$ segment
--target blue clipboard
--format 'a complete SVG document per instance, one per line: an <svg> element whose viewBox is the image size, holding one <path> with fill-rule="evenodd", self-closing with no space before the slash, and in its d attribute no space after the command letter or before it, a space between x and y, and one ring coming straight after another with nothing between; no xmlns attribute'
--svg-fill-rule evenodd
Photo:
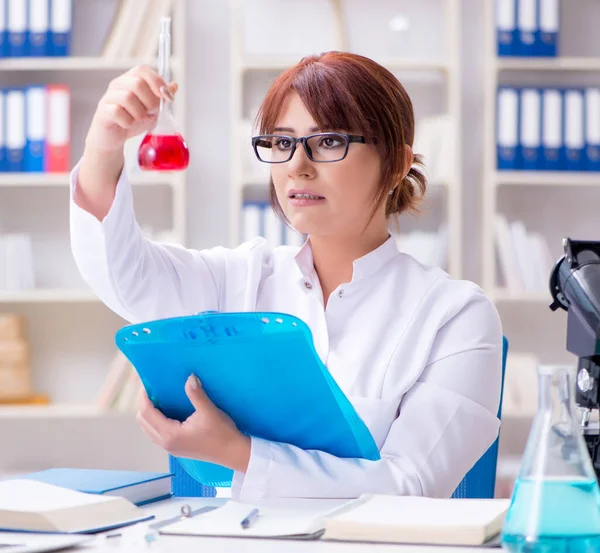
<svg viewBox="0 0 600 553"><path fill-rule="evenodd" d="M241 431L250 436L291 444L306 450L320 450L340 457L379 460L380 453L370 432L317 354L309 327L300 319L289 314L269 312L251 312L229 313L205 312L196 315L159 320L126 326L118 331L115 338L117 346L134 366L152 403L168 417L182 421L193 413L193 407L185 392L185 382L192 372L199 378L206 393L216 406L229 415ZM188 474L206 486L231 486L233 471L226 467L202 461L178 458Z"/></svg>

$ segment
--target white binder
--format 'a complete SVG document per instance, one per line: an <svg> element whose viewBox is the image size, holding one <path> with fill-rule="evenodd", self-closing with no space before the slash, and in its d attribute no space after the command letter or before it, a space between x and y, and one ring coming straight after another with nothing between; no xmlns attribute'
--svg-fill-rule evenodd
<svg viewBox="0 0 600 553"><path fill-rule="evenodd" d="M540 93L539 89L529 88L525 88L521 90L520 127L520 140L522 169L540 169L540 164L541 104Z"/></svg>
<svg viewBox="0 0 600 553"><path fill-rule="evenodd" d="M513 56L518 54L518 48L516 40L517 36L516 29L516 0L496 0L496 19L497 41L497 52L499 56Z"/></svg>
<svg viewBox="0 0 600 553"><path fill-rule="evenodd" d="M545 170L558 170L562 168L563 132L563 121L562 94L560 90L556 89L544 89L542 92L542 155L543 161L542 165Z"/></svg>
<svg viewBox="0 0 600 553"><path fill-rule="evenodd" d="M564 113L565 121L564 130L565 162L567 170L576 171L583 170L584 134L583 91L576 89L570 89L565 92L564 103Z"/></svg>
<svg viewBox="0 0 600 553"><path fill-rule="evenodd" d="M8 161L8 171L17 172L23 171L24 167L24 157L26 141L25 124L25 96L23 90L19 89L9 89L6 94L5 106L7 159Z"/></svg>
<svg viewBox="0 0 600 553"><path fill-rule="evenodd" d="M275 213L270 205L271 204L265 204L263 208L264 226L264 237L270 245L272 247L277 247L282 245L283 239L283 223Z"/></svg>
<svg viewBox="0 0 600 553"><path fill-rule="evenodd" d="M560 11L559 0L539 0L540 4L539 9L539 31L540 37L538 46L540 55L553 57L557 55L557 48L558 40Z"/></svg>
<svg viewBox="0 0 600 553"><path fill-rule="evenodd" d="M243 205L242 212L242 232L241 241L244 242L251 240L261 235L262 231L262 209L260 205L256 203L252 203L248 202Z"/></svg>
<svg viewBox="0 0 600 553"><path fill-rule="evenodd" d="M505 87L498 90L497 109L497 127L496 131L497 135L498 169L517 169L518 125L519 98L517 89L513 88Z"/></svg>
<svg viewBox="0 0 600 553"><path fill-rule="evenodd" d="M537 54L536 36L539 32L536 0L518 0L517 20L519 40L520 55L525 56L533 56Z"/></svg>
<svg viewBox="0 0 600 553"><path fill-rule="evenodd" d="M586 121L585 126L585 145L586 149L585 158L585 169L595 171L600 170L600 89L595 87L585 89L585 107L584 109Z"/></svg>
<svg viewBox="0 0 600 553"><path fill-rule="evenodd" d="M50 7L49 0L29 0L28 18L29 44L29 54L35 56L47 56L51 53L48 37L49 29Z"/></svg>

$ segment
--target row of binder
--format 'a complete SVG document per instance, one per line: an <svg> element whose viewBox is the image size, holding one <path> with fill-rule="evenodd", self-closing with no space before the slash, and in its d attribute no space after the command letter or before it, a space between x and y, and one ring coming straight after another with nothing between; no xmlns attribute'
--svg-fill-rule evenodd
<svg viewBox="0 0 600 553"><path fill-rule="evenodd" d="M499 87L497 95L497 126L496 130L497 166L498 170L592 171L600 171L600 88L533 88Z"/></svg>
<svg viewBox="0 0 600 553"><path fill-rule="evenodd" d="M497 52L498 56L518 56L553 57L558 55L558 45L560 22L560 13L559 0L496 0L496 22Z"/></svg>
<svg viewBox="0 0 600 553"><path fill-rule="evenodd" d="M72 0L0 0L0 57L27 57L66 56L70 54L72 24Z"/></svg>
<svg viewBox="0 0 600 553"><path fill-rule="evenodd" d="M300 246L304 243L305 239L303 235L286 225L274 212L269 203L265 202L245 202L242 207L242 243L259 236L264 237L272 247L276 247L284 245Z"/></svg>
<svg viewBox="0 0 600 553"><path fill-rule="evenodd" d="M70 167L71 124L70 126L71 98L69 86L58 84L36 85L23 88L0 89L0 172L68 172Z"/></svg>

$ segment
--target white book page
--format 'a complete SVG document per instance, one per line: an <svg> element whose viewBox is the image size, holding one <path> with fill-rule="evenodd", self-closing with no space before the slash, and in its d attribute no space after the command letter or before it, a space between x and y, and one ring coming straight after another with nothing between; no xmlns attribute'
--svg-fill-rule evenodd
<svg viewBox="0 0 600 553"><path fill-rule="evenodd" d="M354 523L391 526L443 528L448 527L456 528L485 526L509 508L510 500L474 500L452 499L438 499L418 497L403 497L382 495L369 498L363 502L359 499L355 508L349 508L340 514L332 517L336 522Z"/></svg>
<svg viewBox="0 0 600 553"><path fill-rule="evenodd" d="M0 481L0 510L26 512L39 512L65 509L92 504L103 503L118 500L118 498L87 494L36 481L23 479Z"/></svg>

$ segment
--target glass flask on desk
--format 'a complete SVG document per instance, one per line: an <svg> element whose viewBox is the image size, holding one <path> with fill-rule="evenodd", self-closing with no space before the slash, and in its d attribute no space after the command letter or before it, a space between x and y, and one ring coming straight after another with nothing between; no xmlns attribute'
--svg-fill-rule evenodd
<svg viewBox="0 0 600 553"><path fill-rule="evenodd" d="M559 366L540 366L538 370L538 388L539 392L538 409L531 428L519 475L514 488L501 536L502 546L512 553L600 553L600 491L579 422L576 418L574 395L574 368Z"/></svg>

